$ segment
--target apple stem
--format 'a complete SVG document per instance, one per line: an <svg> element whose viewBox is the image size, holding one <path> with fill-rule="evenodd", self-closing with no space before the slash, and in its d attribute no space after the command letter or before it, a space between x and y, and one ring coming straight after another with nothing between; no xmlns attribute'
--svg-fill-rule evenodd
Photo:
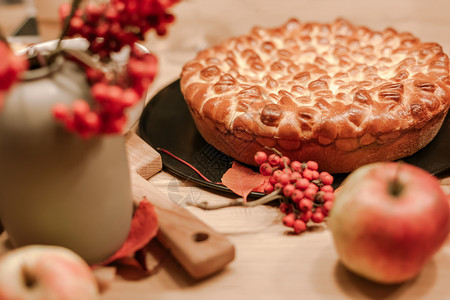
<svg viewBox="0 0 450 300"><path fill-rule="evenodd" d="M394 177L389 187L389 192L395 197L399 197L401 194L403 190L403 185L400 181L399 178L399 174L402 163L403 162L398 162L398 163Z"/></svg>
<svg viewBox="0 0 450 300"><path fill-rule="evenodd" d="M25 285L28 288L33 288L37 283L37 279L30 271L27 266L23 266L21 272L22 270L22 273Z"/></svg>

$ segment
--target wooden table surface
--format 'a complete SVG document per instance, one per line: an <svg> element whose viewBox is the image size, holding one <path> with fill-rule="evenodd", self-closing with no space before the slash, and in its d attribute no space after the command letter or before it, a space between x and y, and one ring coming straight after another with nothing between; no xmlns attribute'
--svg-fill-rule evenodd
<svg viewBox="0 0 450 300"><path fill-rule="evenodd" d="M155 239L150 246L150 260L155 266L162 258L163 262L157 273L149 277L127 270L122 270L110 286L102 295L103 299L295 299L450 299L450 238L417 278L399 285L385 286L367 281L349 272L339 263L330 232L325 226L319 226L299 236L290 235L281 222L281 215L276 207L260 206L251 208L236 207L213 211L204 211L191 207L186 208L220 233L224 233L236 247L236 258L222 272L202 280L193 280ZM149 94L149 98L166 85L177 79L182 65L198 51L227 37L247 32L253 25L274 26L282 23L292 16L303 20L331 21L339 17L344 17L354 23L380 29L391 26L401 31L410 31L424 40L440 42L447 54L450 49L450 1L444 0L426 1L401 0L393 1L335 1L331 0L311 1L223 0L218 1L198 0L187 0L177 5L173 11L178 20L170 29L168 37L160 38L150 35L145 45L159 56L160 72ZM186 201L220 201L235 197L203 188L161 170L149 180L172 201L183 206ZM0 24L6 33L12 33L25 14L20 5L0 6ZM441 177L442 188L450 194L450 175ZM3 232L1 249L5 252L8 246L7 236ZM54 30L45 32L46 39L56 36L54 27L49 26Z"/></svg>

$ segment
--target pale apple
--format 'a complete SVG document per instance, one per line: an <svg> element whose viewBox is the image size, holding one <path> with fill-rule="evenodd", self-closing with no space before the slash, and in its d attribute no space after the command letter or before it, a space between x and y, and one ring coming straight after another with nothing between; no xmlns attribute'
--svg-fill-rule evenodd
<svg viewBox="0 0 450 300"><path fill-rule="evenodd" d="M417 276L430 259L440 248L448 235L450 223L449 210L449 204L437 178L417 167L404 163L384 162L363 166L349 175L337 193L334 205L329 218L329 227L332 233L336 250L343 265L352 271L370 280L382 283L400 283Z"/></svg>
<svg viewBox="0 0 450 300"><path fill-rule="evenodd" d="M22 299L33 300L37 299L54 300L91 300L99 298L98 285L93 273L88 264L77 254L66 248L55 246L30 245L14 249L4 254L0 258L0 300Z"/></svg>

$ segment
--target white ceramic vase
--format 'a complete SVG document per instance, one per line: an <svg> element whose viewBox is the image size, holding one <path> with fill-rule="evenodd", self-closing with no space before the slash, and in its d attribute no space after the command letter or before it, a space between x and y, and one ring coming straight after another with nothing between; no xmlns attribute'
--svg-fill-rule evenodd
<svg viewBox="0 0 450 300"><path fill-rule="evenodd" d="M57 61L48 67L42 67L26 72L22 81L11 90L0 113L0 218L13 245L18 246L30 244L48 244L64 246L73 250L83 257L88 263L99 263L114 253L124 242L129 231L132 217L132 209L131 190L128 165L123 135L100 136L84 140L75 134L70 133L54 120L51 110L54 104L60 102L69 103L79 98L89 99L89 89L84 72L74 63L63 59Z"/></svg>

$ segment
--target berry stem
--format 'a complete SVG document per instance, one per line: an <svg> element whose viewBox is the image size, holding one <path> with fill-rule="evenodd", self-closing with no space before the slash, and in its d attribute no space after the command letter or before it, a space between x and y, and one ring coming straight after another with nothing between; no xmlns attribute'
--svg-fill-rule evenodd
<svg viewBox="0 0 450 300"><path fill-rule="evenodd" d="M212 210L236 206L244 206L248 207L262 205L266 204L278 199L282 199L284 196L280 195L281 189L278 189L269 194L266 195L258 199L253 201L249 201L245 202L242 198L237 199L233 199L226 203L219 203L217 204L204 201L196 203L192 202L187 202L188 205L200 208L204 210Z"/></svg>
<svg viewBox="0 0 450 300"><path fill-rule="evenodd" d="M279 156L282 157L283 155L280 151L275 148L266 146L264 146L264 148L269 150L273 152Z"/></svg>
<svg viewBox="0 0 450 300"><path fill-rule="evenodd" d="M68 54L72 56L79 61L88 67L101 71L106 74L108 73L108 72L107 68L103 67L103 65L99 62L95 60L94 60L93 56L84 51L80 51L68 49L63 50Z"/></svg>
<svg viewBox="0 0 450 300"><path fill-rule="evenodd" d="M70 22L76 11L79 7L82 1L83 0L73 0L72 2L70 14L65 18L63 26L63 29L58 39L58 42L56 47L52 53L49 58L49 62L51 62L54 58L54 56L58 54L61 50L61 44L63 39L67 34L70 26Z"/></svg>

